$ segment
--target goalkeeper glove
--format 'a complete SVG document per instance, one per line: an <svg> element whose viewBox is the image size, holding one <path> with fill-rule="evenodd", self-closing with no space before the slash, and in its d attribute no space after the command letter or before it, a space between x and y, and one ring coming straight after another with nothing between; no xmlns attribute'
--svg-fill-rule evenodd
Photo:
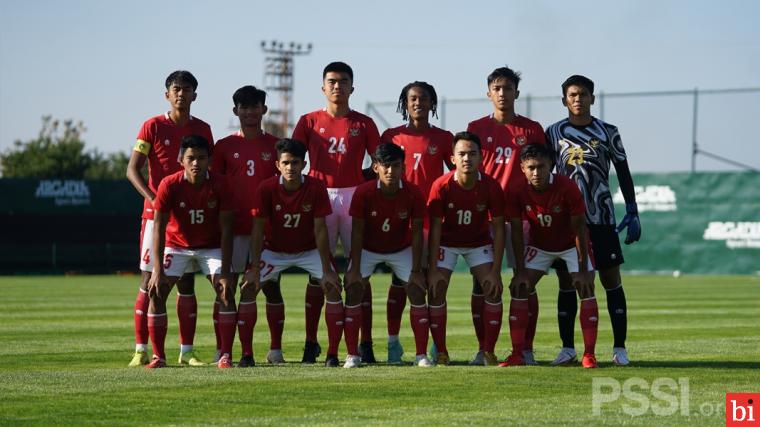
<svg viewBox="0 0 760 427"><path fill-rule="evenodd" d="M641 226L638 214L637 203L626 203L626 214L620 224L617 226L616 230L619 234L623 229L627 228L627 232L625 240L625 244L630 244L640 239L641 231Z"/></svg>

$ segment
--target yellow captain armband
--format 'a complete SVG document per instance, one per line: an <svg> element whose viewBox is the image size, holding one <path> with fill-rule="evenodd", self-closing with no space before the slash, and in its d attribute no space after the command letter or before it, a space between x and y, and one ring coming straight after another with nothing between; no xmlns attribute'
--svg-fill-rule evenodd
<svg viewBox="0 0 760 427"><path fill-rule="evenodd" d="M147 156L149 153L151 148L151 144L149 142L142 140L138 139L134 147L134 151L136 151L141 153Z"/></svg>

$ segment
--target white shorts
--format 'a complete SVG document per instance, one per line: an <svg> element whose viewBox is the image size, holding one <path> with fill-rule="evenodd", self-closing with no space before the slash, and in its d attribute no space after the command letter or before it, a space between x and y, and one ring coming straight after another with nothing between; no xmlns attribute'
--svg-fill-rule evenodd
<svg viewBox="0 0 760 427"><path fill-rule="evenodd" d="M458 256L461 255L469 267L472 268L487 263L493 263L493 248L491 244L474 248L456 248L440 246L437 266L454 272L458 260Z"/></svg>
<svg viewBox="0 0 760 427"><path fill-rule="evenodd" d="M232 273L244 273L249 262L250 244L250 235L235 235L233 239L232 266Z"/></svg>
<svg viewBox="0 0 760 427"><path fill-rule="evenodd" d="M511 236L511 224L508 220L505 224L505 240L504 242L505 246L506 258L506 267L514 269L516 266L516 261L512 245ZM525 246L529 245L529 233L530 227L528 221L523 220L523 243ZM493 228L491 228L491 234L493 238Z"/></svg>
<svg viewBox="0 0 760 427"><path fill-rule="evenodd" d="M325 218L328 234L328 239L331 252L334 256L337 245L338 239L340 239L345 256L348 257L350 252L352 225L352 219L349 213L352 198L355 191L356 187L348 187L344 188L327 188L328 194L332 209L332 213Z"/></svg>
<svg viewBox="0 0 760 427"><path fill-rule="evenodd" d="M579 263L577 251L575 247L559 252L550 252L531 246L526 246L525 251L525 266L526 268L548 272L551 265L558 259L564 260L570 273L575 273L579 271ZM590 256L588 259L588 271L593 271L593 267Z"/></svg>
<svg viewBox="0 0 760 427"><path fill-rule="evenodd" d="M408 247L398 252L385 254L371 252L366 250L362 250L360 271L363 278L368 278L373 273L376 266L381 263L387 264L396 276L403 281L408 283L412 267L412 248Z"/></svg>
<svg viewBox="0 0 760 427"><path fill-rule="evenodd" d="M149 219L142 219L140 238L141 239L140 248L140 262L139 266L141 271L152 272L153 268L152 258L154 221Z"/></svg>
<svg viewBox="0 0 760 427"><path fill-rule="evenodd" d="M203 249L194 249L174 248L166 247L164 257L164 268L166 276L181 276L186 272L197 271L197 268L206 275L216 275L221 273L222 269L222 253L221 248Z"/></svg>
<svg viewBox="0 0 760 427"><path fill-rule="evenodd" d="M260 278L261 282L277 279L282 271L295 266L305 270L314 278L318 280L322 278L323 272L320 256L317 249L298 253L290 253L274 252L264 248L261 255L260 268Z"/></svg>

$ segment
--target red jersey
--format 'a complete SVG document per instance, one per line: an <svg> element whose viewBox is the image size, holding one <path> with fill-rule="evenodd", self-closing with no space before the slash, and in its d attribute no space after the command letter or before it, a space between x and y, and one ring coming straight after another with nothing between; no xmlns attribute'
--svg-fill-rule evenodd
<svg viewBox="0 0 760 427"><path fill-rule="evenodd" d="M468 124L467 131L474 133L480 138L483 160L481 170L498 181L502 188L506 191L510 180L517 176L519 181L524 181L520 168L520 151L526 144L546 144L546 139L543 129L540 124L518 114L512 123L503 126L494 121L493 116L489 115Z"/></svg>
<svg viewBox="0 0 760 427"><path fill-rule="evenodd" d="M227 175L229 183L235 190L236 211L234 233L238 235L250 235L252 227L252 218L250 214L258 187L262 181L277 174L275 163L277 159L277 153L275 148L278 138L266 133L252 139L245 139L240 132L236 133L220 140L216 143L212 159L211 168L214 172Z"/></svg>
<svg viewBox="0 0 760 427"><path fill-rule="evenodd" d="M182 137L190 135L198 135L203 137L208 141L210 150L213 150L213 137L209 125L201 120L192 116L187 124L181 127L176 125L169 117L169 112L151 118L144 122L137 136L137 142L133 150L146 155L148 159L148 167L149 175L148 186L155 194L162 179L167 176L182 170L180 151ZM145 200L142 218L153 219L153 208L148 200Z"/></svg>
<svg viewBox="0 0 760 427"><path fill-rule="evenodd" d="M337 118L332 116L324 110L318 110L302 116L299 120L293 132L293 139L305 143L308 151L310 168L309 175L323 181L328 188L344 188L357 186L365 181L362 174L362 165L366 151L372 155L379 144L379 132L373 120L367 116L352 110L345 116Z"/></svg>
<svg viewBox="0 0 760 427"><path fill-rule="evenodd" d="M168 176L162 180L159 186L154 204L156 211L171 214L166 229L166 246L174 248L200 249L205 248L219 248L221 244L221 231L219 217L220 212L234 210L234 202L232 193L225 176L209 172L207 178L201 186L197 187L187 181L184 170Z"/></svg>
<svg viewBox="0 0 760 427"><path fill-rule="evenodd" d="M428 200L428 209L430 218L439 217L443 219L441 233L441 246L454 247L478 247L492 243L489 225L490 218L504 216L505 205L503 192L496 181L486 174L478 173L478 180L474 187L468 190L460 186L456 178L456 171L452 171L437 179L433 184Z"/></svg>
<svg viewBox="0 0 760 427"><path fill-rule="evenodd" d="M278 175L264 180L259 187L251 213L254 217L265 218L269 220L265 229L265 248L276 252L289 253L296 253L316 249L316 244L314 229L315 218L322 218L332 213L328 195L325 185L317 179L304 175L302 186L295 192L286 191Z"/></svg>
<svg viewBox="0 0 760 427"><path fill-rule="evenodd" d="M352 198L349 214L352 217L364 220L363 248L372 252L385 254L398 252L412 245L412 234L411 225L412 219L425 219L425 201L418 187L402 180L399 191L394 195L390 197L383 195L378 181L367 182L357 187Z"/></svg>
<svg viewBox="0 0 760 427"><path fill-rule="evenodd" d="M429 195L430 189L434 180L443 175L445 162L449 162L452 154L453 133L433 126L423 131L416 131L404 125L386 130L381 137L381 143L394 143L405 150L405 176L407 181L412 183L419 187L425 197Z"/></svg>
<svg viewBox="0 0 760 427"><path fill-rule="evenodd" d="M576 234L571 225L571 216L585 216L585 205L582 194L575 182L564 176L551 174L549 187L543 192L539 193L525 180L521 184L513 186L507 193L507 213L509 218L521 218L530 222L530 239L531 245L543 250L551 252L560 252L574 247Z"/></svg>

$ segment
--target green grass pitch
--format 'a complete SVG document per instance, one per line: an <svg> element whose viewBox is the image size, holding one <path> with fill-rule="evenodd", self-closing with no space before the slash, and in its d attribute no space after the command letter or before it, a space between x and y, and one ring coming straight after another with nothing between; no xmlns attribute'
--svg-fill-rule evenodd
<svg viewBox="0 0 760 427"><path fill-rule="evenodd" d="M138 277L96 276L45 277L0 277L0 424L74 425L87 424L122 425L154 424L195 425L522 425L673 424L723 425L725 392L760 392L760 304L760 277L689 277L625 276L629 313L628 347L632 366L611 367L611 334L604 293L599 285L600 331L597 352L600 368L588 371L578 367L548 367L559 348L556 320L556 280L549 276L539 284L540 314L536 345L538 367L494 368L465 366L477 347L469 314L469 276L455 274L449 294L448 340L454 366L427 368L379 365L350 370L299 365L303 340L303 308L304 276L288 275L283 280L286 311L284 350L288 366L273 367L263 363L269 342L262 294L259 298L259 317L254 339L255 356L259 365L251 369L218 370L215 366L192 368L176 366L178 344L176 315L171 307L167 346L170 368L155 371L125 368L133 351L133 305ZM205 279L198 277L199 319L195 345L201 358L211 359L214 349L211 315L212 292ZM597 404L598 414L593 413L592 378L608 376L622 385L634 380L638 396ZM389 276L373 277L375 351L379 359L385 360L385 298ZM648 387L656 381L684 382L688 380L688 390L681 386L658 400ZM407 308L401 333L407 362L413 360L414 349ZM503 358L509 347L507 314L496 351ZM656 415L656 409L676 402L679 406L673 415ZM627 412L643 409L642 399L652 406L642 415L632 416ZM324 323L320 324L320 342L326 347ZM582 352L580 332L576 326L576 348ZM239 347L236 342L234 359L239 359ZM688 401L688 417L681 403Z"/></svg>

